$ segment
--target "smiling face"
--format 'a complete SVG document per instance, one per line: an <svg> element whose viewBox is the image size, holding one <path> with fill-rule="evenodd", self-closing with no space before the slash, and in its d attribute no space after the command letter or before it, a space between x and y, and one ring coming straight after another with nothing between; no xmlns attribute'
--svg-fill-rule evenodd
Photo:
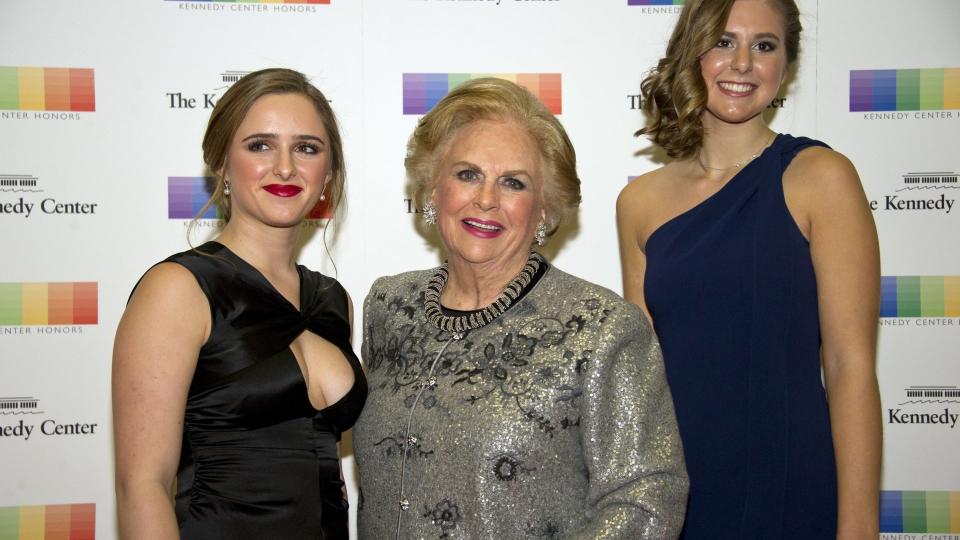
<svg viewBox="0 0 960 540"><path fill-rule="evenodd" d="M784 33L784 21L779 11L766 0L737 0L732 7L723 34L717 44L709 51L700 57L701 72L707 88L708 98L704 121L709 122L714 119L729 123L741 123L756 119L762 121L761 113L775 97L786 75L787 62Z"/></svg>
<svg viewBox="0 0 960 540"><path fill-rule="evenodd" d="M297 94L269 94L255 100L231 140L222 176L230 183L231 220L254 220L273 227L290 227L298 225L316 204L331 173L331 163L328 137L322 121L313 104L304 96Z"/></svg>
<svg viewBox="0 0 960 540"><path fill-rule="evenodd" d="M480 120L463 127L455 134L437 167L432 198L438 212L437 228L448 252L451 264L466 263L500 269L512 276L526 261L537 225L543 217L543 200L544 168L536 143L523 127L514 121Z"/></svg>

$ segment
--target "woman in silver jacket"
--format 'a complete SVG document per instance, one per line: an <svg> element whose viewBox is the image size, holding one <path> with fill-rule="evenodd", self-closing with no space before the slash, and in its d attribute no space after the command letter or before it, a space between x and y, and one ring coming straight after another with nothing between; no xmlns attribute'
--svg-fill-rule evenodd
<svg viewBox="0 0 960 540"><path fill-rule="evenodd" d="M608 290L560 271L531 249L555 231L564 213L576 208L580 200L574 150L558 120L528 91L506 80L474 79L453 90L422 119L409 141L406 168L426 222L436 226L449 260L439 268L377 279L365 301L362 350L370 388L366 406L354 429L354 449L360 472L359 536L364 539L409 538L602 538L606 539L675 538L682 524L687 492L687 479L670 394L665 381L660 348L647 321L638 308Z"/></svg>

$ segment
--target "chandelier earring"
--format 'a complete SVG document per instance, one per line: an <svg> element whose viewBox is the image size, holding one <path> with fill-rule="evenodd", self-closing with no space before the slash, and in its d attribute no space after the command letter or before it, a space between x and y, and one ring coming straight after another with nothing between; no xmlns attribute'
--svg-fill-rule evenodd
<svg viewBox="0 0 960 540"><path fill-rule="evenodd" d="M436 225L438 217L438 213L436 208L432 201L428 201L424 206L422 210L424 221L429 225Z"/></svg>
<svg viewBox="0 0 960 540"><path fill-rule="evenodd" d="M229 197L230 193L231 195L230 183L229 181L225 179L224 182L223 193L224 195Z"/></svg>
<svg viewBox="0 0 960 540"><path fill-rule="evenodd" d="M546 228L545 224L543 220L541 220L537 227L535 234L535 240L538 246L543 246L546 241Z"/></svg>

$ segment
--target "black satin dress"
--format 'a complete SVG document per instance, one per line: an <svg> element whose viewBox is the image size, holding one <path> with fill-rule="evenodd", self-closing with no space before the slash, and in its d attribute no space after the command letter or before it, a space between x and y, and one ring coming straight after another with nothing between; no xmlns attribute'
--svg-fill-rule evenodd
<svg viewBox="0 0 960 540"><path fill-rule="evenodd" d="M337 281L298 265L301 282L300 311L284 298L261 273L220 244L213 241L167 259L191 270L211 305L212 333L202 348L187 398L181 459L178 475L176 511L182 539L348 539L348 506L342 493L337 446L341 433L351 427L359 415L368 392L365 378L349 341L348 302L345 291ZM289 344L306 330L338 346L354 371L355 383L343 398L319 412L310 405L304 378Z"/></svg>

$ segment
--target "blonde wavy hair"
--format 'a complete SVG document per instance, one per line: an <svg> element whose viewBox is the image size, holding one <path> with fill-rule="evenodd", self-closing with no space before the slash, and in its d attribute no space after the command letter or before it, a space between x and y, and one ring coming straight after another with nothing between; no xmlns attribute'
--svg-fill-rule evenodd
<svg viewBox="0 0 960 540"><path fill-rule="evenodd" d="M681 159L691 157L700 149L703 139L702 115L707 106L707 89L701 73L699 58L714 47L724 32L727 20L735 0L687 0L668 43L666 53L654 69L648 72L641 84L642 108L647 118L647 125L635 135L646 135L671 157ZM792 64L798 56L802 27L799 10L794 0L766 0L781 14L784 24L785 49L788 63Z"/></svg>
<svg viewBox="0 0 960 540"><path fill-rule="evenodd" d="M526 89L514 83L499 78L478 78L463 83L451 91L422 118L408 141L405 165L414 200L419 207L426 203L434 187L436 169L454 136L463 127L479 120L505 120L516 121L527 130L536 143L547 169L544 185L545 225L549 234L554 233L567 212L576 208L580 202L580 181L577 175L575 151L562 125L540 100Z"/></svg>

